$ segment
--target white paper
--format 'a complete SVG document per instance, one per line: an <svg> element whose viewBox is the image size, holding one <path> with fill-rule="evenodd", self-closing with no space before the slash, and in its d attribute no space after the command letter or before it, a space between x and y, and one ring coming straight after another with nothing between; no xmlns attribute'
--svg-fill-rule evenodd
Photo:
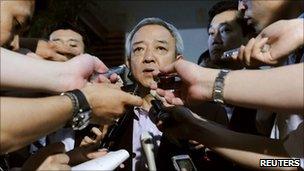
<svg viewBox="0 0 304 171"><path fill-rule="evenodd" d="M71 168L72 171L76 171L96 170L113 170L116 168L130 156L128 152L126 150L122 149L121 150L115 151L110 152L104 156L88 161L78 165Z"/></svg>

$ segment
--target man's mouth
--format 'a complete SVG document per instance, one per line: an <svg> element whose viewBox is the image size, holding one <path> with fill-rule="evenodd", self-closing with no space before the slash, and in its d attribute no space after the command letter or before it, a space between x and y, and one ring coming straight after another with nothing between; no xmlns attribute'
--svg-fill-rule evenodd
<svg viewBox="0 0 304 171"><path fill-rule="evenodd" d="M249 18L246 20L247 24L248 25L254 24L253 23L253 22L252 18Z"/></svg>
<svg viewBox="0 0 304 171"><path fill-rule="evenodd" d="M159 73L159 69L155 68L146 68L143 70L143 74L147 76L152 76Z"/></svg>
<svg viewBox="0 0 304 171"><path fill-rule="evenodd" d="M223 52L224 51L220 48L215 48L211 50L211 54L219 54Z"/></svg>
<svg viewBox="0 0 304 171"><path fill-rule="evenodd" d="M152 68L147 68L142 71L145 73L150 73L151 71L151 73L156 70Z"/></svg>
<svg viewBox="0 0 304 171"><path fill-rule="evenodd" d="M248 25L252 24L253 20L252 17L245 15L244 18L246 21Z"/></svg>

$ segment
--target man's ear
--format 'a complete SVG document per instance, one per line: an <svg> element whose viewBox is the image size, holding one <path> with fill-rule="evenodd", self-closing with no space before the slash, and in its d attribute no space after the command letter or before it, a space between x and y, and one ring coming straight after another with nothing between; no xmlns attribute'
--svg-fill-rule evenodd
<svg viewBox="0 0 304 171"><path fill-rule="evenodd" d="M183 56L182 55L178 55L176 58L176 60L183 59Z"/></svg>
<svg viewBox="0 0 304 171"><path fill-rule="evenodd" d="M125 63L128 68L130 69L130 58L126 57Z"/></svg>

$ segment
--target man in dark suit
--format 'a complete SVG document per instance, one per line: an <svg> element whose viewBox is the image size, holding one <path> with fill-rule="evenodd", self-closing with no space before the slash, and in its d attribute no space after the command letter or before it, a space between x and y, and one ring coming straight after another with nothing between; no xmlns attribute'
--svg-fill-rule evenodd
<svg viewBox="0 0 304 171"><path fill-rule="evenodd" d="M168 65L182 57L183 53L183 44L182 39L176 28L172 25L158 18L145 18L135 26L128 36L126 42L126 51L127 65L130 69L131 77L134 82L136 87L134 92L144 100L142 107L130 107L126 114L125 119L121 127L116 136L117 137L110 147L110 150L125 149L132 155L124 164L123 170L147 170L147 162L141 146L140 136L144 132L148 132L153 137L154 143L154 147L157 170L173 170L174 168L171 159L172 156L180 154L189 154L188 141L181 146L177 146L170 142L166 136L160 131L152 121L149 111L152 105L150 101L156 99L150 92L150 85L155 83L152 73L159 72L159 68Z"/></svg>

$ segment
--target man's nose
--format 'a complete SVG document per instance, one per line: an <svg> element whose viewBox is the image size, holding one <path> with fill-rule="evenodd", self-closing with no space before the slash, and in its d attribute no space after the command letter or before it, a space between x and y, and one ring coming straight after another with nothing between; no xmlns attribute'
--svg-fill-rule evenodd
<svg viewBox="0 0 304 171"><path fill-rule="evenodd" d="M239 0L238 5L238 9L239 11L243 11L247 9L247 6L243 0Z"/></svg>
<svg viewBox="0 0 304 171"><path fill-rule="evenodd" d="M20 48L19 43L19 35L14 35L14 37L10 44L9 50L10 49L14 51L16 51Z"/></svg>
<svg viewBox="0 0 304 171"><path fill-rule="evenodd" d="M153 52L151 51L153 50L148 49L147 50L144 57L144 61L142 62L147 63L155 62L155 57Z"/></svg>
<svg viewBox="0 0 304 171"><path fill-rule="evenodd" d="M222 44L223 43L222 38L219 31L216 31L213 36L213 44L212 42L213 46L215 44Z"/></svg>

